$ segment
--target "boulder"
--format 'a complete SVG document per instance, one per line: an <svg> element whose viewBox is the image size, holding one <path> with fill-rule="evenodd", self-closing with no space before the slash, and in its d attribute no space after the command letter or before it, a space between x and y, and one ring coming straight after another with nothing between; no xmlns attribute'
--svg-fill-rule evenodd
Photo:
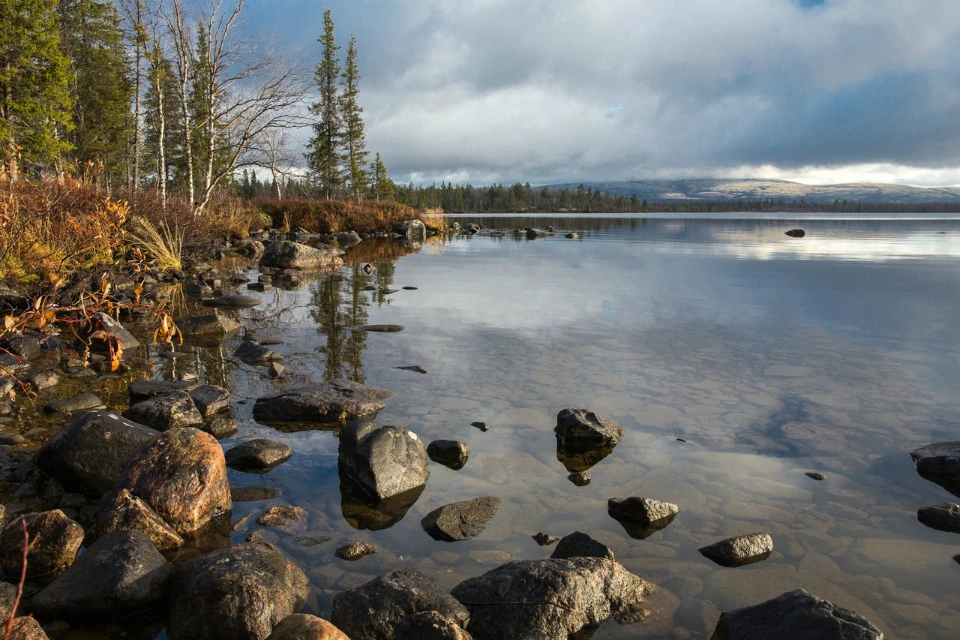
<svg viewBox="0 0 960 640"><path fill-rule="evenodd" d="M465 540L479 535L496 513L501 501L499 497L480 497L472 500L453 503L439 508L426 515L421 521L422 528L434 539L445 541L452 541Z"/></svg>
<svg viewBox="0 0 960 640"><path fill-rule="evenodd" d="M49 640L49 637L37 621L32 617L25 616L15 618L9 635L5 636L5 640Z"/></svg>
<svg viewBox="0 0 960 640"><path fill-rule="evenodd" d="M397 628L394 640L472 640L472 636L458 624L452 620L435 611L422 611L404 617Z"/></svg>
<svg viewBox="0 0 960 640"><path fill-rule="evenodd" d="M583 557L594 557L615 560L614 552L608 547L584 533L577 531L560 539L550 558L561 559Z"/></svg>
<svg viewBox="0 0 960 640"><path fill-rule="evenodd" d="M67 427L53 435L42 447L35 456L35 462L42 471L58 480L67 491L98 497L114 487L124 465L142 448L159 437L157 431L109 413L96 411L84 414Z"/></svg>
<svg viewBox="0 0 960 640"><path fill-rule="evenodd" d="M763 533L754 533L725 539L711 545L698 549L702 555L722 566L731 567L736 567L759 562L768 558L773 550L773 541L769 534Z"/></svg>
<svg viewBox="0 0 960 640"><path fill-rule="evenodd" d="M39 615L50 617L80 617L112 615L149 608L163 599L172 569L147 536L138 530L114 532L100 538L65 572L32 598L29 609Z"/></svg>
<svg viewBox="0 0 960 640"><path fill-rule="evenodd" d="M265 249L263 243L257 240L250 240L241 246L238 251L242 255L257 260L261 257Z"/></svg>
<svg viewBox="0 0 960 640"><path fill-rule="evenodd" d="M652 499L639 497L631 497L624 499L611 498L608 502L608 514L620 523L628 534L635 539L645 539L668 526L675 518L678 512L677 505Z"/></svg>
<svg viewBox="0 0 960 640"><path fill-rule="evenodd" d="M13 609L17 596L18 588L12 584L5 582L0 582L0 621L4 621L8 620Z"/></svg>
<svg viewBox="0 0 960 640"><path fill-rule="evenodd" d="M397 628L405 616L423 611L435 611L465 627L471 616L466 608L451 596L443 592L433 583L421 575L405 571L397 571L384 574L357 588L340 592L334 597L332 610L331 621L353 640L389 640L395 636Z"/></svg>
<svg viewBox="0 0 960 640"><path fill-rule="evenodd" d="M171 581L169 602L168 633L177 640L262 640L270 635L275 626L288 616L299 611L305 603L309 587L307 578L300 569L272 546L257 544L238 544L187 561L178 568Z"/></svg>
<svg viewBox="0 0 960 640"><path fill-rule="evenodd" d="M230 406L230 394L228 390L219 386L206 384L197 386L189 391L189 395L193 400L196 407L204 419L209 419L214 415Z"/></svg>
<svg viewBox="0 0 960 640"><path fill-rule="evenodd" d="M22 516L26 523L29 540L26 574L28 578L49 578L58 574L71 565L75 560L84 538L83 527L66 516L60 509L38 513L29 513ZM0 566L8 579L19 579L22 570L23 558L24 535L20 517L16 517L9 522L0 535Z"/></svg>
<svg viewBox="0 0 960 640"><path fill-rule="evenodd" d="M160 431L200 426L203 422L203 417L195 405L191 395L182 391L175 391L170 393L157 396L133 405L123 412L123 417L133 421L153 428Z"/></svg>
<svg viewBox="0 0 960 640"><path fill-rule="evenodd" d="M426 228L424 224L421 220L414 219L405 221L400 224L396 227L395 231L402 236L408 241L412 243L423 243L426 239Z"/></svg>
<svg viewBox="0 0 960 640"><path fill-rule="evenodd" d="M205 432L210 434L219 439L225 438L234 435L238 430L238 424L231 411L226 411L215 415L201 425L200 429Z"/></svg>
<svg viewBox="0 0 960 640"><path fill-rule="evenodd" d="M793 229L785 232L785 235L795 238L801 238L806 235L805 230L801 229Z"/></svg>
<svg viewBox="0 0 960 640"><path fill-rule="evenodd" d="M101 537L120 531L135 530L145 534L159 551L165 551L177 548L184 544L183 538L164 521L146 502L131 494L129 490L125 489L118 492L107 494L104 499L104 503L97 515L95 535Z"/></svg>
<svg viewBox="0 0 960 640"><path fill-rule="evenodd" d="M814 596L802 589L796 589L759 604L722 613L712 636L712 640L762 640L767 638L781 640L882 640L884 636L880 630L861 615Z"/></svg>
<svg viewBox="0 0 960 640"><path fill-rule="evenodd" d="M509 638L563 639L587 627L597 625L611 616L622 622L632 622L643 618L645 613L640 607L643 598L652 591L651 586L613 560L597 558L572 558L509 562L480 576L465 580L453 589L452 595L470 610L470 620L466 628L477 640Z"/></svg>
<svg viewBox="0 0 960 640"><path fill-rule="evenodd" d="M280 623L273 627L273 631L267 640L351 640L347 636L331 623L312 615L292 614L283 619Z"/></svg>
<svg viewBox="0 0 960 640"><path fill-rule="evenodd" d="M95 394L87 393L72 397L54 400L45 404L43 408L44 412L49 413L76 413L106 409L106 405Z"/></svg>
<svg viewBox="0 0 960 640"><path fill-rule="evenodd" d="M909 454L916 464L917 472L924 478L942 486L955 495L960 494L960 441L945 441L924 446L913 450Z"/></svg>
<svg viewBox="0 0 960 640"><path fill-rule="evenodd" d="M362 240L356 231L350 231L348 232L339 232L333 234L333 238L341 248L348 248L359 244Z"/></svg>
<svg viewBox="0 0 960 640"><path fill-rule="evenodd" d="M558 441L558 449L562 442L564 450L575 451L579 449L590 450L602 447L616 445L624 434L624 430L613 422L591 411L583 409L573 409L567 408L559 412L555 431Z"/></svg>
<svg viewBox="0 0 960 640"><path fill-rule="evenodd" d="M339 465L372 496L383 499L405 492L425 484L429 475L426 455L422 442L416 434L399 426L384 426L371 421L347 423L341 430L339 445Z"/></svg>
<svg viewBox="0 0 960 640"><path fill-rule="evenodd" d="M215 313L206 315L179 318L176 322L177 326L186 338L222 338L240 331L243 325L229 317Z"/></svg>
<svg viewBox="0 0 960 640"><path fill-rule="evenodd" d="M37 358L41 353L41 344L39 338L33 335L26 334L12 337L2 343L2 348L15 356L24 360L31 360Z"/></svg>
<svg viewBox="0 0 960 640"><path fill-rule="evenodd" d="M126 488L134 495L140 497L167 523L181 536L194 532L202 528L215 518L228 513L232 506L223 450L213 436L193 428L165 432L135 455L125 466L117 484L118 490Z"/></svg>
<svg viewBox="0 0 960 640"><path fill-rule="evenodd" d="M258 398L254 407L254 417L257 421L270 422L314 422L325 423L346 422L376 415L384 406L383 401L393 395L390 391L377 390L359 383L344 379L335 379L328 382L306 387L301 387Z"/></svg>
<svg viewBox="0 0 960 640"><path fill-rule="evenodd" d="M189 392L198 386L195 382L177 380L175 381L151 380L134 380L128 386L128 393L130 397L130 404L134 404L157 396L179 391Z"/></svg>
<svg viewBox="0 0 960 640"><path fill-rule="evenodd" d="M254 341L243 341L238 347L233 355L237 358L246 363L251 365L264 364L281 360L281 356L273 350Z"/></svg>
<svg viewBox="0 0 960 640"><path fill-rule="evenodd" d="M537 239L551 235L548 231L542 229L536 228L526 228L526 238L529 240Z"/></svg>
<svg viewBox="0 0 960 640"><path fill-rule="evenodd" d="M953 503L943 503L938 505L925 507L918 510L917 518L920 522L929 527L943 531L960 533L960 505Z"/></svg>
<svg viewBox="0 0 960 640"><path fill-rule="evenodd" d="M467 462L469 454L469 446L459 441L451 440L434 440L427 446L427 455L433 461L448 467L454 470L458 470L464 467Z"/></svg>
<svg viewBox="0 0 960 640"><path fill-rule="evenodd" d="M289 241L282 241L269 244L259 262L260 268L266 267L278 269L293 269L310 270L337 269L343 266L343 261L339 256L343 254L342 250L320 244L315 247Z"/></svg>
<svg viewBox="0 0 960 640"><path fill-rule="evenodd" d="M225 457L227 465L235 468L255 470L268 470L290 459L293 454L293 449L288 445L268 439L253 439L238 445L226 451Z"/></svg>

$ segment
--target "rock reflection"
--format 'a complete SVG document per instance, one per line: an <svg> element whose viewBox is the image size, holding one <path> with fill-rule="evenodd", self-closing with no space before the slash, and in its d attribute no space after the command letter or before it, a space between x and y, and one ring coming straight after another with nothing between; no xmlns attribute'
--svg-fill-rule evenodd
<svg viewBox="0 0 960 640"><path fill-rule="evenodd" d="M575 447L565 443L560 436L557 436L557 459L563 464L567 471L572 473L585 471L590 469L612 453L616 445L614 444L592 449L586 449L582 447Z"/></svg>
<svg viewBox="0 0 960 640"><path fill-rule="evenodd" d="M622 526L624 530L631 538L643 540L650 537L654 534L670 525L676 517L676 513L664 518L648 523L633 522L621 519L613 518Z"/></svg>
<svg viewBox="0 0 960 640"><path fill-rule="evenodd" d="M416 502L425 489L425 484L383 500L370 496L359 483L348 476L342 467L338 465L338 472L340 480L341 510L344 518L351 527L360 530L380 531L392 527L405 517L408 511Z"/></svg>

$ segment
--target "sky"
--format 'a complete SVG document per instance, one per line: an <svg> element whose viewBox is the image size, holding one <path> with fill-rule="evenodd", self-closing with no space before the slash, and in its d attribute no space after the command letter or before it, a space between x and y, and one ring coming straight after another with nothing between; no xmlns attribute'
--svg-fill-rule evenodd
<svg viewBox="0 0 960 640"><path fill-rule="evenodd" d="M343 55L351 34L357 38L368 149L380 152L392 178L396 181L474 183L511 182L549 183L693 177L776 178L819 184L868 181L931 186L960 186L960 0L479 0L250 0L244 28L272 38L286 49L318 56L323 10L331 9Z"/></svg>

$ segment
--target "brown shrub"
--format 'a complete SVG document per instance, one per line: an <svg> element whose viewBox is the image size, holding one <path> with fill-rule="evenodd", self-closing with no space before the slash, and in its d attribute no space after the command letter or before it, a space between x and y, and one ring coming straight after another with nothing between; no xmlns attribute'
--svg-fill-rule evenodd
<svg viewBox="0 0 960 640"><path fill-rule="evenodd" d="M354 230L360 233L379 231L392 231L397 225L405 220L419 217L415 210L407 206L395 203L381 203L370 201L294 200L259 199L253 202L256 207L270 217L275 228L282 228L287 226L291 228L300 227L316 233L331 233Z"/></svg>

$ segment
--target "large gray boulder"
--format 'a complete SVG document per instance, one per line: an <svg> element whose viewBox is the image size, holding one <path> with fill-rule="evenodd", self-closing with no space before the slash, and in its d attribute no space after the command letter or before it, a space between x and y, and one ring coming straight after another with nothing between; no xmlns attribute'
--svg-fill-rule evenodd
<svg viewBox="0 0 960 640"><path fill-rule="evenodd" d="M736 567L754 563L767 559L773 551L773 541L770 535L765 533L753 533L729 538L698 549L702 555L722 566L731 567Z"/></svg>
<svg viewBox="0 0 960 640"><path fill-rule="evenodd" d="M579 449L595 449L600 447L616 445L624 434L624 430L613 422L591 411L583 409L575 409L567 408L559 412L555 431L558 441L562 443L565 449L572 451Z"/></svg>
<svg viewBox="0 0 960 640"><path fill-rule="evenodd" d="M349 423L341 429L339 447L339 466L372 496L383 499L405 492L425 484L429 475L426 453L422 442L416 434L399 426L384 426L371 421Z"/></svg>
<svg viewBox="0 0 960 640"><path fill-rule="evenodd" d="M408 241L412 243L418 243L422 244L426 239L426 228L422 220L412 219L403 222L397 226L395 231L402 236Z"/></svg>
<svg viewBox="0 0 960 640"><path fill-rule="evenodd" d="M328 382L310 386L291 389L257 399L254 408L254 419L264 422L312 422L325 423L346 422L374 416L384 407L383 400L393 396L391 392L372 388L357 382L344 379L335 379Z"/></svg>
<svg viewBox="0 0 960 640"><path fill-rule="evenodd" d="M315 270L330 269L336 269L343 266L343 262L340 256L345 252L326 245L320 244L315 247L290 241L274 242L267 246L258 264L262 268Z"/></svg>
<svg viewBox="0 0 960 640"><path fill-rule="evenodd" d="M576 558L509 562L478 577L467 579L452 590L452 595L470 610L470 621L466 628L476 640L511 638L562 640L588 626L597 625L611 616L622 622L633 622L641 619L646 613L639 607L643 599L653 588L612 559Z"/></svg>
<svg viewBox="0 0 960 640"><path fill-rule="evenodd" d="M123 417L133 421L153 428L160 431L199 426L203 423L203 417L197 408L190 394L183 391L175 391L170 393L156 396L133 405L123 412Z"/></svg>
<svg viewBox="0 0 960 640"><path fill-rule="evenodd" d="M465 540L479 535L484 529L489 521L496 513L501 501L498 497L480 497L472 500L453 503L439 508L426 515L421 521L422 528L434 539L445 541L452 541Z"/></svg>
<svg viewBox="0 0 960 640"><path fill-rule="evenodd" d="M153 429L107 412L96 411L84 414L69 426L52 436L35 455L35 461L42 471L58 480L67 491L98 497L114 487L124 465L142 448L159 437L159 433Z"/></svg>
<svg viewBox="0 0 960 640"><path fill-rule="evenodd" d="M759 604L723 613L720 617L711 640L812 640L883 640L884 635L879 629L859 614L816 597L802 589L796 589Z"/></svg>
<svg viewBox="0 0 960 640"><path fill-rule="evenodd" d="M42 616L55 617L82 617L108 615L145 609L160 602L163 598L172 569L145 534L139 531L116 531L102 537L87 549L68 570L37 594L30 602L30 610Z"/></svg>
<svg viewBox="0 0 960 640"><path fill-rule="evenodd" d="M913 450L909 454L916 464L917 472L923 477L942 486L952 493L960 495L960 441L945 441L924 446Z"/></svg>
<svg viewBox="0 0 960 640"><path fill-rule="evenodd" d="M275 626L288 616L299 611L305 603L309 587L308 580L300 569L272 546L257 544L238 544L185 562L176 571L170 585L168 632L175 640L262 640L271 634Z"/></svg>
<svg viewBox="0 0 960 640"><path fill-rule="evenodd" d="M23 552L24 548L23 524L25 523L29 540L26 562L26 578L49 579L57 575L71 565L75 561L84 538L83 527L65 515L63 511L58 509L39 513L28 513L9 522L0 535L0 566L5 577L11 580L19 580L24 564Z"/></svg>
<svg viewBox="0 0 960 640"><path fill-rule="evenodd" d="M354 640L391 640L405 616L423 611L435 611L465 628L471 615L465 607L452 597L442 591L433 582L418 574L405 571L397 571L384 574L360 587L338 593L334 598L331 619L332 623Z"/></svg>

